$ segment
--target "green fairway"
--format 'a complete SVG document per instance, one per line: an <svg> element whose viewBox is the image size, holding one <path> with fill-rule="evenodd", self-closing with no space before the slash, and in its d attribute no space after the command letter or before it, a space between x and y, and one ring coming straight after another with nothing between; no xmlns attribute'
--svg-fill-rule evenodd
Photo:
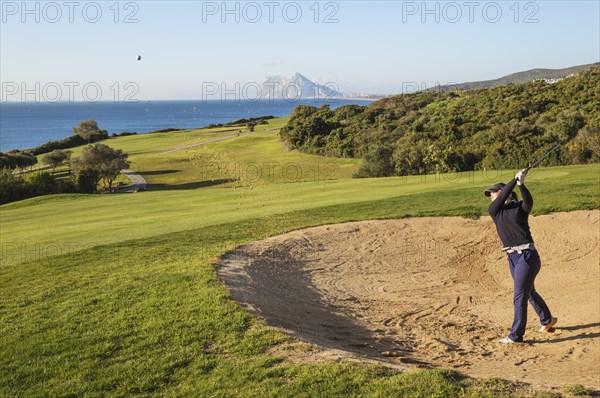
<svg viewBox="0 0 600 398"><path fill-rule="evenodd" d="M286 150L279 140L276 128L284 123L281 119L257 127L255 133L231 136L229 129L197 130L122 137L105 142L130 154L134 168L149 181L148 191L133 194L89 195L59 195L35 198L0 206L2 261L0 283L0 396L270 396L274 397L379 396L443 397L454 396L508 396L503 383L468 379L449 371L432 370L404 374L376 366L342 362L325 362L315 365L289 363L270 351L275 347L291 351L308 349L263 324L235 303L217 277L214 259L239 244L314 225L367 219L433 215L461 215L467 217L485 216L489 199L482 195L484 189L499 181L509 182L515 170L371 179L351 179L361 162L357 160L325 158ZM536 169L529 174L528 186L536 198L534 213L600 208L600 164Z"/></svg>
<svg viewBox="0 0 600 398"><path fill-rule="evenodd" d="M0 221L2 225L3 265L14 264L24 257L59 253L61 248L67 248L71 251L97 245L153 236L256 217L334 205L355 203L370 207L369 202L417 194L415 205L410 205L414 215L438 215L447 214L476 216L485 213L487 203L481 192L491 184L482 174L462 173L436 180L436 176L413 176L406 178L355 179L273 184L257 184L250 187L212 187L183 190L150 191L134 194L92 195L61 195L35 198L2 206ZM531 176L530 188L552 196L542 195L536 204L535 213L583 208L598 208L596 166L570 166L539 170ZM442 203L444 212L429 205L430 200L424 193L442 198L442 202L457 198L459 203ZM511 179L511 171L503 171L500 178ZM557 190L551 187L556 182ZM571 195L571 189L578 194ZM378 217L387 217L385 213Z"/></svg>

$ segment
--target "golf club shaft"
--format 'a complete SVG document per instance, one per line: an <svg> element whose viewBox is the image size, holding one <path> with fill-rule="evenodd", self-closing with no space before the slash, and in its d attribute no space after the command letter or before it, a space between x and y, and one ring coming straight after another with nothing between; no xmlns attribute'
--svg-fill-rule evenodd
<svg viewBox="0 0 600 398"><path fill-rule="evenodd" d="M537 160L524 170L527 171L534 167L538 164L546 157L555 150L560 147L561 144L558 144L548 151Z"/></svg>

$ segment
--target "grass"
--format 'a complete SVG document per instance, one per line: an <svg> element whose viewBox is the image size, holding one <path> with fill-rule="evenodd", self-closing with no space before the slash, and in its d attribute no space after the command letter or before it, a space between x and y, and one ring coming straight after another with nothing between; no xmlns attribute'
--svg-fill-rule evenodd
<svg viewBox="0 0 600 398"><path fill-rule="evenodd" d="M562 389L568 397L590 397L592 393L593 392L581 385L570 385L566 386Z"/></svg>
<svg viewBox="0 0 600 398"><path fill-rule="evenodd" d="M49 391L59 391L67 395L144 395L168 390L178 395L257 396L332 396L360 391L369 368L345 364L329 364L314 367L284 364L265 353L268 347L284 340L271 332L233 302L217 279L210 259L225 249L223 242L251 240L254 233L265 234L278 233L282 229L267 229L265 220L253 220L243 223L228 224L132 242L90 249L70 257L62 256L5 269L2 273L2 334L5 338L0 348L3 395L16 397L23 391L28 396L42 395ZM301 214L297 214L283 225L301 222ZM379 381L381 392L390 380L384 378Z"/></svg>
<svg viewBox="0 0 600 398"><path fill-rule="evenodd" d="M336 162L348 168L333 181L247 179L195 189L177 189L178 185L202 182L191 168L170 182L171 174L156 174L155 184L164 184L163 189L127 195L60 195L36 198L0 206L2 255L0 274L0 396L159 396L372 397L400 396L421 397L508 397L515 393L500 380L478 381L442 369L403 373L368 364L330 361L312 365L291 363L270 350L280 346L292 353L306 349L266 325L235 303L215 273L215 258L243 243L309 226L367 219L451 215L474 217L485 215L488 202L481 191L499 179L509 180L514 171L502 171L500 176L469 175L350 180L352 162L312 157L282 150L274 131L265 131L207 145L207 153L245 165L258 161L251 148L260 155L261 162L293 160L304 167ZM539 169L527 179L535 198L536 213L599 208L599 165ZM176 152L161 155L154 137L137 136L109 140L110 144L139 148L136 155L143 170L154 165L151 160L163 157L163 166L182 157ZM173 133L164 133L171 145L178 145Z"/></svg>
<svg viewBox="0 0 600 398"><path fill-rule="evenodd" d="M4 205L0 209L0 221L2 225L3 265L18 263L20 259L44 255L46 251L51 254L66 248L70 250L103 244L170 233L222 223L319 207L346 205L365 207L363 217L396 217L405 213L416 216L459 215L474 217L485 214L488 202L481 192L492 184L480 174L463 173L452 178L458 178L458 182L441 179L436 181L435 176L369 179L343 179L332 181L262 184L234 188L218 186L200 189L153 191L127 195L59 195L36 198ZM598 208L597 166L572 166L539 170L531 176L530 188L536 196L535 215L553 211ZM386 200L395 203L410 195L410 202L402 213L393 206L379 209ZM501 178L510 178L511 171L504 171Z"/></svg>

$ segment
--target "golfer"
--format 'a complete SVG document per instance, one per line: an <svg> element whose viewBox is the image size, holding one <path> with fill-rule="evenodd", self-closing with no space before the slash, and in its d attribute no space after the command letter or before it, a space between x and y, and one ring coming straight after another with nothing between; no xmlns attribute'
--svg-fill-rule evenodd
<svg viewBox="0 0 600 398"><path fill-rule="evenodd" d="M528 222L528 218L533 206L533 198L524 184L527 170L522 170L507 185L501 182L484 191L486 196L490 197L492 201L489 207L489 212L496 226L497 231L503 245L503 251L507 253L510 271L514 282L514 319L509 336L498 341L502 343L513 343L522 342L526 327L527 319L527 301L531 303L541 322L540 332L548 332L556 323L558 318L553 318L549 309L542 297L536 291L534 285L535 278L540 270L541 263L532 238ZM513 190L518 184L523 200L518 202L517 195Z"/></svg>

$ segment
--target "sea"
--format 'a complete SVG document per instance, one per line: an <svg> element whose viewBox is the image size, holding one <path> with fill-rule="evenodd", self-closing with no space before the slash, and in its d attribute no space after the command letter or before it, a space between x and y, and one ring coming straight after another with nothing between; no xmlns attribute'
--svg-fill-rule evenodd
<svg viewBox="0 0 600 398"><path fill-rule="evenodd" d="M100 129L107 130L109 134L127 132L145 133L167 128L190 129L203 127L213 124L221 124L239 119L271 115L277 117L290 115L295 107L299 105L319 106L327 104L333 109L348 104L368 105L373 100L351 99L331 99L324 100L307 99L279 100L274 99L257 101L185 100L159 101L119 102L57 102L53 103L41 102L0 102L0 151L19 150L29 149L50 141L63 139L72 134L72 129L81 121L91 119L96 120Z"/></svg>

